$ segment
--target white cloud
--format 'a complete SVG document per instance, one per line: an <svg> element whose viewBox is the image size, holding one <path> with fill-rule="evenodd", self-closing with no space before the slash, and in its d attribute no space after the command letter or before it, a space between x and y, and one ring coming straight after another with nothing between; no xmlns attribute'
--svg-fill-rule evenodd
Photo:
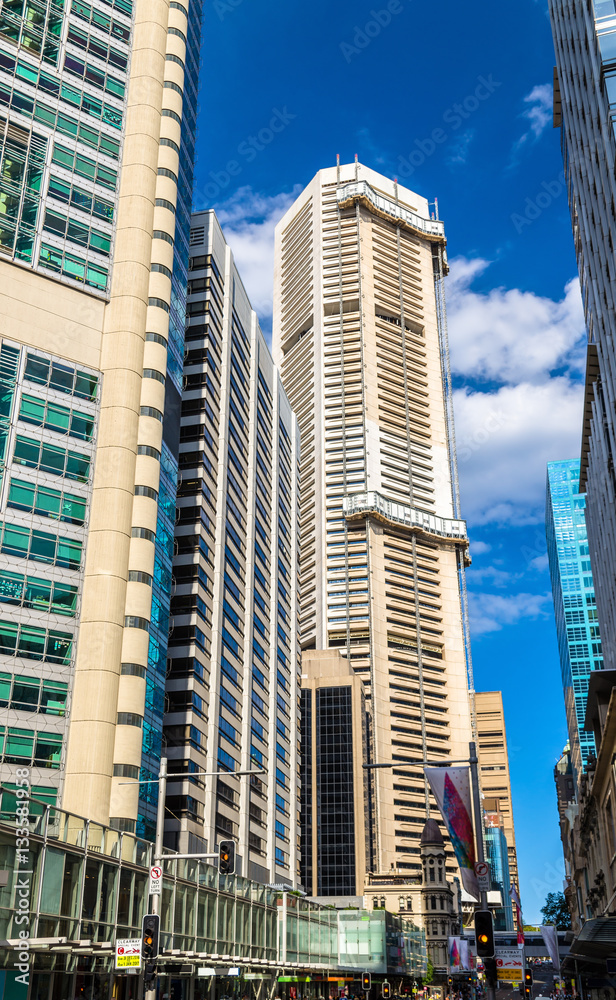
<svg viewBox="0 0 616 1000"><path fill-rule="evenodd" d="M473 557L481 555L487 553L491 550L492 546L486 542L480 541L471 541L471 554Z"/></svg>
<svg viewBox="0 0 616 1000"><path fill-rule="evenodd" d="M492 565L479 568L475 567L468 570L466 574L468 582L475 587L477 584L487 582L496 587L504 587L510 585L513 576L508 572L496 566ZM476 545L472 545L473 552Z"/></svg>
<svg viewBox="0 0 616 1000"><path fill-rule="evenodd" d="M448 316L452 366L455 372L467 377L515 384L521 381L544 381L550 372L564 367L582 371L584 363L585 332L582 302L577 278L567 283L563 299L557 301L515 289L495 288L485 294L471 291L471 283L489 267L489 262L482 259L470 260L460 258L453 261L447 285Z"/></svg>
<svg viewBox="0 0 616 1000"><path fill-rule="evenodd" d="M227 241L232 249L237 267L252 305L258 314L264 330L269 332L271 328L273 287L274 239L275 226L296 198L301 188L297 186L292 192L271 196L265 196L254 192L248 185L238 189L231 198L215 206L216 211Z"/></svg>
<svg viewBox="0 0 616 1000"><path fill-rule="evenodd" d="M526 106L520 116L529 123L529 127L516 141L513 146L509 168L515 166L524 147L539 140L548 126L552 122L553 108L553 87L549 84L540 84L535 86L523 99Z"/></svg>
<svg viewBox="0 0 616 1000"><path fill-rule="evenodd" d="M522 524L536 523L544 518L546 462L578 455L580 445L583 387L564 376L548 379L543 385L526 383L498 388L497 392L477 392L467 388L454 392L454 405L463 515L476 524L492 522Z"/></svg>
<svg viewBox="0 0 616 1000"><path fill-rule="evenodd" d="M446 161L449 166L457 166L467 162L471 144L477 131L473 129L468 129L457 137L455 141L451 144L449 153Z"/></svg>
<svg viewBox="0 0 616 1000"><path fill-rule="evenodd" d="M508 596L482 593L470 593L469 600L471 630L474 636L500 631L504 626L517 624L524 619L548 618L552 612L552 593L537 594L521 593Z"/></svg>

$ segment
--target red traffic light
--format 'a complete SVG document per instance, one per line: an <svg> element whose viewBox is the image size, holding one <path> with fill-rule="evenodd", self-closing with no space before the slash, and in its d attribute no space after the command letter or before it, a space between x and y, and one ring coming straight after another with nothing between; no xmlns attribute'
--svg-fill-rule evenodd
<svg viewBox="0 0 616 1000"><path fill-rule="evenodd" d="M371 974L367 972L362 974L362 988L365 992L370 991L371 987Z"/></svg>

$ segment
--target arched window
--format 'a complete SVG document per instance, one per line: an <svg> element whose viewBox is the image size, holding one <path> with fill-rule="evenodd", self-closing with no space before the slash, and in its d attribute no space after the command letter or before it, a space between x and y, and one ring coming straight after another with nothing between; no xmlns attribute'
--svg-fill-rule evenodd
<svg viewBox="0 0 616 1000"><path fill-rule="evenodd" d="M411 912L413 908L412 903L412 897L407 897L407 909Z"/></svg>

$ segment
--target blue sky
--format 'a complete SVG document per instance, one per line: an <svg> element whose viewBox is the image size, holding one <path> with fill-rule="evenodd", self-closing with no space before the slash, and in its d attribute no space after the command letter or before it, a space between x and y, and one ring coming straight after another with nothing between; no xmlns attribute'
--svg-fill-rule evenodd
<svg viewBox="0 0 616 1000"><path fill-rule="evenodd" d="M468 577L473 625L473 657L477 690L502 689L505 701L524 919L536 922L547 892L562 889L562 862L552 770L567 737L543 530L546 461L579 455L584 347L584 332L557 129L551 122L552 43L545 0L503 0L499 3L408 0L372 4L358 0L295 2L291 0L206 0L195 208L216 207L252 300L267 331L271 321L273 226L317 169L358 156L362 162L437 201L447 231L452 268L448 297L463 513L469 521L473 565Z"/></svg>

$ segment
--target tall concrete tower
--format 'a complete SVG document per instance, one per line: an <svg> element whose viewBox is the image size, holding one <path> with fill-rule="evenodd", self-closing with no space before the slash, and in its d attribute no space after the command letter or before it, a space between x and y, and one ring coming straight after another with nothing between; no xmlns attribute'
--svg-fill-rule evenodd
<svg viewBox="0 0 616 1000"><path fill-rule="evenodd" d="M422 758L434 760L467 756L472 727L468 688L463 583L467 546L466 526L459 516L443 287L446 266L444 224L431 217L427 200L358 163L320 171L277 225L276 236L273 353L301 431L300 642L303 650L332 648L343 654L364 684L369 722L368 757L374 763ZM366 797L369 823L366 870L385 873L394 868L420 874L419 842L428 800L422 769L376 770ZM449 848L449 871L456 872L453 854ZM362 736L358 731L356 753L362 753Z"/></svg>

